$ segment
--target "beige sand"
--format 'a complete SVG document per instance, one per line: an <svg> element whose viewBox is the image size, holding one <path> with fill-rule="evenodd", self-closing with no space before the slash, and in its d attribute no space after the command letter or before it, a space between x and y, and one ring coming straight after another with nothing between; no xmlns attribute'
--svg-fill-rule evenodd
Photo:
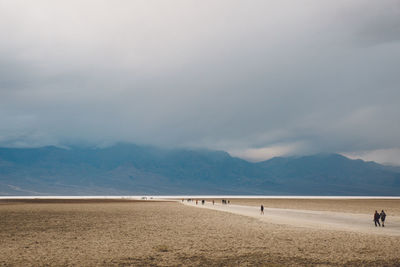
<svg viewBox="0 0 400 267"><path fill-rule="evenodd" d="M313 229L267 223L255 218L206 209L195 208L175 203L151 202L92 202L90 203L9 203L0 205L0 266L40 266L47 265L58 266L62 265L71 266L200 266L276 266L289 265L293 266L332 265L400 266L400 237L373 235L361 233Z"/></svg>

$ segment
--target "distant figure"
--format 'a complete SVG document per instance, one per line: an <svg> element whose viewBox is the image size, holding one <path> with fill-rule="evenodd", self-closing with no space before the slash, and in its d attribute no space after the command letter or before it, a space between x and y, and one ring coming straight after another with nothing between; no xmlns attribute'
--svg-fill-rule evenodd
<svg viewBox="0 0 400 267"><path fill-rule="evenodd" d="M374 217L374 221L376 228L378 224L380 226L381 226L379 221L380 217L380 214L376 211L378 210L375 210Z"/></svg>
<svg viewBox="0 0 400 267"><path fill-rule="evenodd" d="M230 204L230 200L228 200L228 204Z"/></svg>
<svg viewBox="0 0 400 267"><path fill-rule="evenodd" d="M202 202L202 206L203 204L204 206L205 200L200 201Z"/></svg>
<svg viewBox="0 0 400 267"><path fill-rule="evenodd" d="M212 201L213 205L215 204L214 200Z"/></svg>
<svg viewBox="0 0 400 267"><path fill-rule="evenodd" d="M196 200L196 206L198 204L198 200Z"/></svg>
<svg viewBox="0 0 400 267"><path fill-rule="evenodd" d="M262 204L260 210L261 208L261 215L265 214L264 213L264 206Z"/></svg>
<svg viewBox="0 0 400 267"><path fill-rule="evenodd" d="M385 217L386 219L386 214L383 209L380 214L380 218L382 223L382 227L384 227Z"/></svg>

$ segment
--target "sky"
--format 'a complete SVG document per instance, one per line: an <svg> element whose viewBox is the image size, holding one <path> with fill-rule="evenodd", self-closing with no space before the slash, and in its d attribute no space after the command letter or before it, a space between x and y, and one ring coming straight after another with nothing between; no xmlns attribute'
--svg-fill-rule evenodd
<svg viewBox="0 0 400 267"><path fill-rule="evenodd" d="M321 153L341 153L350 157L400 165L400 0L383 0L379 1L347 0L324 1L316 0L217 0L172 0L168 1L140 0L105 1L101 0L36 1L0 0L0 147L34 147L48 145L67 146L73 144L87 144L102 147L122 142L170 147L194 147L224 150L236 156L255 161L281 156Z"/></svg>

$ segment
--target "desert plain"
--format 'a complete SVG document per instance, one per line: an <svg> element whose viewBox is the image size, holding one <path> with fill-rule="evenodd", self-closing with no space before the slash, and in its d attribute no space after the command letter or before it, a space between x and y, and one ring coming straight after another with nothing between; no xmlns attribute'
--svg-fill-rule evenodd
<svg viewBox="0 0 400 267"><path fill-rule="evenodd" d="M374 266L400 266L400 236L391 234L391 218L398 219L400 215L400 199L394 199L267 199L231 199L232 206L237 205L256 208L262 203L268 209L308 210L320 212L340 212L370 217L371 232L361 231L316 228L300 224L282 224L278 221L268 220L268 213L263 217L258 214L247 216L215 209L207 201L205 209L192 203L182 205L181 201L142 201L93 199L89 200L54 200L50 199L44 200L4 200L0 201L0 266L205 266ZM385 209L388 215L386 228L374 228L371 215L375 209ZM216 200L216 206L222 208L220 200ZM228 204L223 209L230 209Z"/></svg>

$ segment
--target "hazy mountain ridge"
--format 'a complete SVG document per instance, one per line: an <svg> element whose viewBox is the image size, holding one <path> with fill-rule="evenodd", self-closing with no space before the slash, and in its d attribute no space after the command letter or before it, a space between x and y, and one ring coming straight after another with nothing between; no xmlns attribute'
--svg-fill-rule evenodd
<svg viewBox="0 0 400 267"><path fill-rule="evenodd" d="M299 157L280 157L257 163L251 163L241 159L232 157L226 152L220 151L177 149L166 149L128 144L120 144L107 148L88 148L76 147L68 149L49 147L26 149L0 148L0 195L125 195L142 194L278 194L301 195L400 195L400 173L397 167L390 167L371 162L365 162L361 160L351 160L339 154L323 154Z"/></svg>

